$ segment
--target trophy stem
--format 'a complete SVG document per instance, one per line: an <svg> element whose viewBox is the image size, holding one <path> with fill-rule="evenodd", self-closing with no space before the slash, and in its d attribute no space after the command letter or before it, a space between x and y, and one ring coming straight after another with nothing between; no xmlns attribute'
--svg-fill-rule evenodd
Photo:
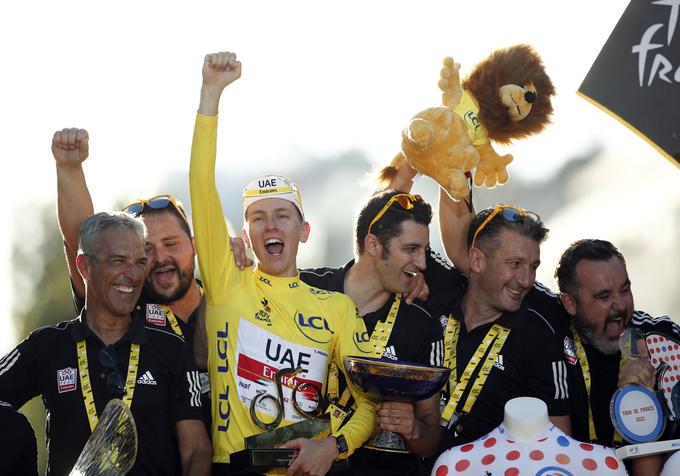
<svg viewBox="0 0 680 476"><path fill-rule="evenodd" d="M378 428L371 440L364 445L365 448L386 452L399 453L406 453L410 452L406 448L404 439L402 435L394 432Z"/></svg>

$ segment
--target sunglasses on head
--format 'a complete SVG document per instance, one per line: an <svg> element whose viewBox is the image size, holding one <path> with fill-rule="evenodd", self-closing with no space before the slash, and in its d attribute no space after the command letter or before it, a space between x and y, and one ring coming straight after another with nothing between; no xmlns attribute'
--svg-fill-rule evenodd
<svg viewBox="0 0 680 476"><path fill-rule="evenodd" d="M171 205L177 210L184 219L184 220L188 222L188 218L183 210L172 196L168 194L160 195L147 199L143 199L137 200L122 208L123 212L129 213L137 217L141 215L146 207L156 210L164 209Z"/></svg>
<svg viewBox="0 0 680 476"><path fill-rule="evenodd" d="M100 364L103 367L106 374L106 382L108 391L113 397L120 398L126 394L125 381L124 377L118 368L118 359L114 347L109 345L101 349L98 354Z"/></svg>
<svg viewBox="0 0 680 476"><path fill-rule="evenodd" d="M420 195L410 194L397 194L392 196L383 207L376 215L370 223L368 227L367 234L370 234L372 226L381 218L394 203L398 203L401 208L405 210L409 210L413 208L414 202L423 200Z"/></svg>
<svg viewBox="0 0 680 476"><path fill-rule="evenodd" d="M474 247L479 234L485 227L489 223L497 216L499 216L508 222L516 222L528 219L538 223L542 222L541 221L540 217L537 213L513 206L503 205L498 205L493 210L477 229L474 234L470 248Z"/></svg>

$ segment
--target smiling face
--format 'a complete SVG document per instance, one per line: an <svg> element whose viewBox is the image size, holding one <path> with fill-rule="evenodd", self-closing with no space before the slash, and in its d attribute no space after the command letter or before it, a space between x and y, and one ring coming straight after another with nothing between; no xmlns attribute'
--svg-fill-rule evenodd
<svg viewBox="0 0 680 476"><path fill-rule="evenodd" d="M277 198L267 198L253 203L246 209L247 235L243 238L253 250L258 260L258 269L267 274L274 276L284 276L288 277L297 275L297 266L296 261L299 242L306 242L309 234L309 224L303 221L296 207L288 200Z"/></svg>
<svg viewBox="0 0 680 476"><path fill-rule="evenodd" d="M540 252L539 243L532 239L507 228L501 230L498 236L498 244L495 250L483 251L477 247L470 249L470 260L471 278L480 292L479 297L486 306L499 312L513 312L519 309L523 300L534 284L537 269L540 263Z"/></svg>
<svg viewBox="0 0 680 476"><path fill-rule="evenodd" d="M376 250L376 270L384 290L394 293L406 293L412 288L415 273L425 271L426 263L425 252L429 242L429 229L427 225L417 223L413 220L406 220L401 223L401 233L391 238L387 243L387 248L377 243ZM377 241L374 235L369 235L373 239Z"/></svg>
<svg viewBox="0 0 680 476"><path fill-rule="evenodd" d="M604 261L581 260L576 266L575 270L578 286L574 294L562 293L561 298L567 312L571 315L578 332L582 337L602 353L613 354L619 351L619 336L631 321L634 305L630 282L625 265L617 256Z"/></svg>
<svg viewBox="0 0 680 476"><path fill-rule="evenodd" d="M168 304L182 298L188 291L194 279L195 263L195 250L191 239L183 228L177 215L169 211L157 213L149 213L142 216L147 227L147 237L146 250L148 259L147 274L145 285L145 291L148 297L153 301L164 304Z"/></svg>
<svg viewBox="0 0 680 476"><path fill-rule="evenodd" d="M129 317L139 298L144 280L145 270L147 260L144 248L144 243L139 234L129 229L107 229L100 234L99 250L94 258L82 255L78 257L79 268L86 282L86 300L88 312L104 313L116 317Z"/></svg>
<svg viewBox="0 0 680 476"><path fill-rule="evenodd" d="M505 84L499 88L499 95L502 103L507 107L509 116L513 122L517 122L526 118L531 111L536 94L536 90L531 82L524 87L514 84Z"/></svg>

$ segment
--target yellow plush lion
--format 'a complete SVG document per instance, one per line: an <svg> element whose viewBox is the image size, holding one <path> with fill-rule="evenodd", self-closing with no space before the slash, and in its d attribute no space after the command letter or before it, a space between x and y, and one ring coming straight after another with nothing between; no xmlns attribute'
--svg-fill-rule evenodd
<svg viewBox="0 0 680 476"><path fill-rule="evenodd" d="M423 110L414 116L402 132L401 150L388 167L381 170L378 180L383 186L390 182L405 159L419 172L433 178L454 198L460 199L467 195L468 187L465 173L474 170L474 184L491 188L508 180L507 166L513 159L511 154L501 156L495 152L491 142L503 144L540 132L549 123L552 111L551 98L555 92L553 84L544 69L541 58L530 45L517 45L494 51L488 58L477 65L467 77L460 81L459 76L460 65L455 63L451 57L446 57L440 74L439 87L442 92L442 106Z"/></svg>

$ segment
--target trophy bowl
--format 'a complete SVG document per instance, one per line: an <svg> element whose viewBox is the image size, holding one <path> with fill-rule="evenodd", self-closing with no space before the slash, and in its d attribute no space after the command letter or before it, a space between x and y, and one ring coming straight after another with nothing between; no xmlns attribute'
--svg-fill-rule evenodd
<svg viewBox="0 0 680 476"><path fill-rule="evenodd" d="M413 402L429 398L436 394L444 385L449 377L451 369L400 361L394 361L378 358L367 357L345 356L343 362L346 373L354 384L369 394L371 398L382 401ZM383 451L406 453L405 441L401 435L378 428L377 432L365 447Z"/></svg>

